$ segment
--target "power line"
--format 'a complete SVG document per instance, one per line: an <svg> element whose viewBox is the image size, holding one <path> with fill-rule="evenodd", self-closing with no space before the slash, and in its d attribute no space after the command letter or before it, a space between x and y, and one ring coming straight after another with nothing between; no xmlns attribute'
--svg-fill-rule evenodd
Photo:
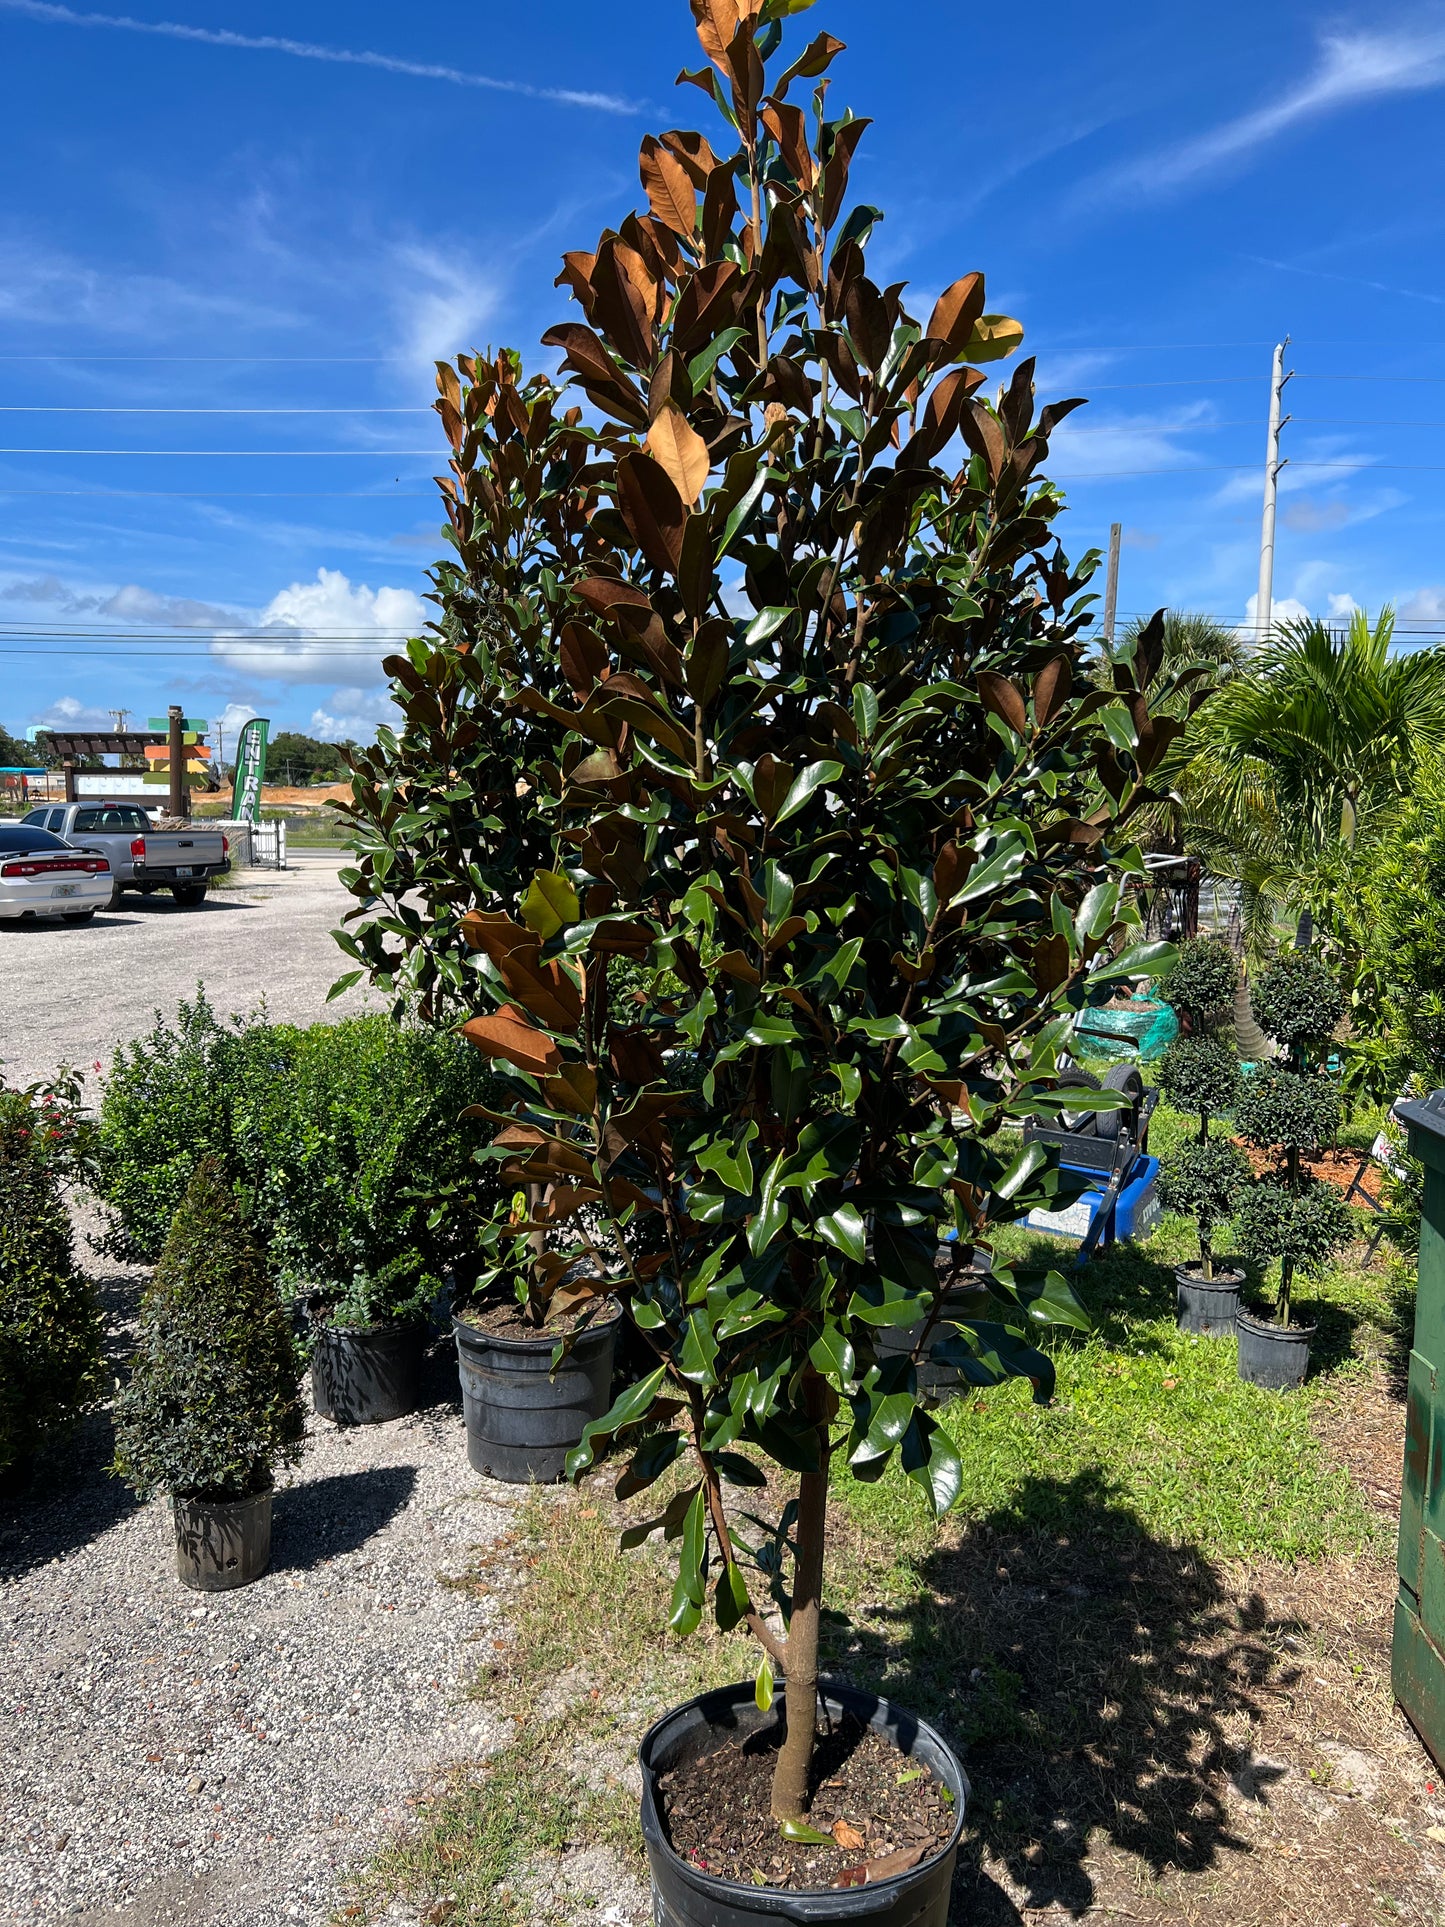
<svg viewBox="0 0 1445 1927"><path fill-rule="evenodd" d="M124 449L84 448L80 449L0 447L0 456L112 457L221 458L324 457L340 456L349 457L391 458L399 456L438 459L441 452L438 448L410 449L381 448L375 449L344 448L323 450L213 449Z"/></svg>
<svg viewBox="0 0 1445 1927"><path fill-rule="evenodd" d="M0 413L112 414L266 416L362 414L414 415L435 413L429 406L381 406L345 404L338 403L332 407L296 406L200 406L29 404L0 404Z"/></svg>

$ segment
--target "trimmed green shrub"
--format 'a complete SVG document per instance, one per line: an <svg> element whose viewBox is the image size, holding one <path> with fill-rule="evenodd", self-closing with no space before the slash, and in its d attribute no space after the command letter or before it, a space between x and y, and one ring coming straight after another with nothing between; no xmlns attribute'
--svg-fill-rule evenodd
<svg viewBox="0 0 1445 1927"><path fill-rule="evenodd" d="M1174 1008L1188 1015L1194 1028L1199 1030L1231 1006L1239 983L1238 965L1227 943L1221 938L1208 937L1188 940L1179 946L1177 960L1160 984L1159 994Z"/></svg>
<svg viewBox="0 0 1445 1927"><path fill-rule="evenodd" d="M1261 1027L1289 1052L1289 1068L1263 1066L1247 1085L1236 1107L1236 1121L1243 1134L1261 1150L1283 1154L1283 1170L1257 1179L1244 1196L1238 1213L1242 1250L1262 1268L1278 1259L1280 1266L1277 1307L1283 1325L1290 1323L1292 1281L1297 1270L1316 1277L1352 1232L1353 1222L1340 1194L1302 1169L1302 1160L1329 1144L1339 1129L1341 1109L1338 1085L1318 1062L1343 1011L1343 998L1336 980L1313 952L1288 950L1264 976L1251 998Z"/></svg>
<svg viewBox="0 0 1445 1927"><path fill-rule="evenodd" d="M73 1119L65 1102L51 1093L0 1088L0 1472L28 1456L51 1431L77 1417L98 1391L102 1358L102 1319L93 1289L73 1261L71 1227L60 1186L75 1154Z"/></svg>
<svg viewBox="0 0 1445 1927"><path fill-rule="evenodd" d="M114 1469L144 1498L157 1491L214 1502L247 1498L270 1488L275 1467L298 1460L306 1419L298 1388L301 1366L287 1310L267 1273L218 1157L200 1161L173 1221L151 1283L143 1294L138 1344L129 1381L116 1402L117 1450Z"/></svg>
<svg viewBox="0 0 1445 1927"><path fill-rule="evenodd" d="M1291 1068L1300 1070L1307 1054L1327 1044L1344 1014L1345 1002L1338 981L1325 964L1310 950L1285 950L1251 989L1251 1006L1260 1028L1290 1055Z"/></svg>
<svg viewBox="0 0 1445 1927"><path fill-rule="evenodd" d="M1239 1130L1261 1149L1313 1156L1335 1140L1341 1121L1341 1102L1334 1084L1323 1077L1263 1065L1247 1083L1235 1107L1235 1120Z"/></svg>
<svg viewBox="0 0 1445 1927"><path fill-rule="evenodd" d="M200 1160L213 1155L232 1167L232 1108L238 1090L285 1075L297 1031L265 1022L264 1007L250 1015L220 1022L199 983L194 1003L181 1002L173 1023L156 1010L153 1031L116 1051L100 1103L97 1187L112 1212L104 1249L125 1260L155 1263L173 1218Z"/></svg>
<svg viewBox="0 0 1445 1927"><path fill-rule="evenodd" d="M281 1283L322 1293L342 1322L361 1324L412 1314L431 1300L446 1269L471 1250L496 1197L496 1181L472 1161L490 1133L465 1113L495 1097L500 1081L461 1040L376 1014L303 1029L267 1023L263 1013L219 1023L201 990L194 1004L182 1004L174 1024L160 1018L149 1036L117 1052L101 1105L99 1187L114 1211L110 1249L153 1261L194 1170L205 1157L219 1158Z"/></svg>
<svg viewBox="0 0 1445 1927"><path fill-rule="evenodd" d="M1230 1110L1239 1098L1242 1080L1237 1055L1231 1047L1210 1036L1188 1036L1176 1038L1167 1049L1160 1070L1160 1086L1174 1108L1198 1118L1200 1142L1208 1138L1210 1119Z"/></svg>
<svg viewBox="0 0 1445 1927"><path fill-rule="evenodd" d="M1207 1282L1214 1276L1213 1235L1216 1227L1230 1216L1252 1173L1249 1162L1239 1147L1226 1139L1203 1139L1182 1144L1161 1161L1161 1200L1167 1209L1190 1215L1196 1220L1202 1275Z"/></svg>

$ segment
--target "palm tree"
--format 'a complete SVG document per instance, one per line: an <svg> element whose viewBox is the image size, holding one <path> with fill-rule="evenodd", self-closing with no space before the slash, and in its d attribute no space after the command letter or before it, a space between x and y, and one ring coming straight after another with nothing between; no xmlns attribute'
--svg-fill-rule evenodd
<svg viewBox="0 0 1445 1927"><path fill-rule="evenodd" d="M1395 612L1386 606L1373 627L1362 610L1342 629L1312 619L1286 623L1198 711L1188 726L1178 784L1186 840L1216 874L1239 882L1249 950L1258 956L1268 948L1275 913L1286 906L1308 915L1324 906L1343 885L1354 853L1368 847L1409 793L1420 758L1445 752L1445 649L1391 654Z"/></svg>

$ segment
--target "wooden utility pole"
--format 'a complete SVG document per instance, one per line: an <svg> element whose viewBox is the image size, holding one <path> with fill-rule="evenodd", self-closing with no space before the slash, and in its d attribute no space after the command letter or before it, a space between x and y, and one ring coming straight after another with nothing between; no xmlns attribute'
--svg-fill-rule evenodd
<svg viewBox="0 0 1445 1927"><path fill-rule="evenodd" d="M172 818L180 819L188 816L188 799L185 782L184 711L180 705L173 704L168 707L169 813Z"/></svg>
<svg viewBox="0 0 1445 1927"><path fill-rule="evenodd" d="M1117 522L1111 525L1108 555L1103 623L1103 636L1106 643L1112 644L1114 640L1117 608L1117 597L1122 525Z"/></svg>

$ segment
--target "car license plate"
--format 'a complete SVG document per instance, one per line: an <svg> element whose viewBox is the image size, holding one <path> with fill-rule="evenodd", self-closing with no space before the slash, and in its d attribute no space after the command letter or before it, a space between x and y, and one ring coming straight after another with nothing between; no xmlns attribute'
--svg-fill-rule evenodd
<svg viewBox="0 0 1445 1927"><path fill-rule="evenodd" d="M78 892L80 886L76 883L60 883L52 886L51 894L53 898L67 898L75 896Z"/></svg>
<svg viewBox="0 0 1445 1927"><path fill-rule="evenodd" d="M190 866L177 866L174 873L178 877L191 877L194 869Z"/></svg>

